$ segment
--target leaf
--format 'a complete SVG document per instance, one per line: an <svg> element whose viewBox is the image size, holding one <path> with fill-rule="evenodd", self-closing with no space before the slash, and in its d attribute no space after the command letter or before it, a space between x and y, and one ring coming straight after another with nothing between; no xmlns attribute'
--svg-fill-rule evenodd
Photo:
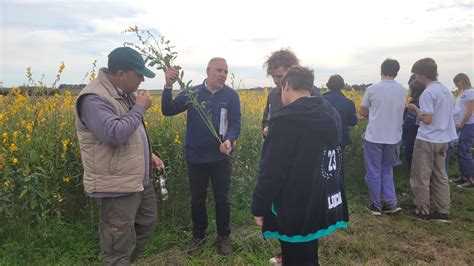
<svg viewBox="0 0 474 266"><path fill-rule="evenodd" d="M26 186L21 192L19 196L19 199L23 198L27 192L28 190L28 189Z"/></svg>
<svg viewBox="0 0 474 266"><path fill-rule="evenodd" d="M36 162L38 159L38 152L37 154L36 150L32 149L30 152L30 159L32 162Z"/></svg>

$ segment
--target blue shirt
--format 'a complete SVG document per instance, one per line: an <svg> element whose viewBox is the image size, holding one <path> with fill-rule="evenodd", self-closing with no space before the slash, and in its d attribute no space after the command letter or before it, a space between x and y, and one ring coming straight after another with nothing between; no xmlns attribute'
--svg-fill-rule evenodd
<svg viewBox="0 0 474 266"><path fill-rule="evenodd" d="M343 95L341 91L337 90L333 90L324 94L323 97L325 99L337 110L341 118L342 134L342 140L341 144L345 146L346 145L353 144L350 137L349 126L353 126L357 124L358 120L356 114L356 110L354 102Z"/></svg>
<svg viewBox="0 0 474 266"><path fill-rule="evenodd" d="M192 164L206 163L219 161L228 157L224 154L219 151L220 142L212 134L199 113L189 101L187 92L183 91L173 99L172 94L172 90L165 88L162 95L162 113L166 116L172 116L187 111L187 119L185 143L185 156L187 161ZM240 133L241 125L240 98L236 91L226 85L221 89L213 94L207 89L204 83L190 89L195 92L197 100L200 104L205 106L205 109L211 116L214 128L219 133L219 123L222 109L227 109L227 114L228 128L225 136L221 136L222 140L236 141Z"/></svg>

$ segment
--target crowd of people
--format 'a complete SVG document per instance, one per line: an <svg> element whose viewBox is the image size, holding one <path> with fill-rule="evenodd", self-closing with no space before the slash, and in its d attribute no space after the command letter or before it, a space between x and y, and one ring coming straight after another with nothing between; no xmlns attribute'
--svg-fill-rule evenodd
<svg viewBox="0 0 474 266"><path fill-rule="evenodd" d="M457 146L457 155L460 167L459 188L474 188L474 166L472 160L471 149L474 138L474 91L467 75L460 73L454 77L454 82L459 91L456 98L437 78L437 65L432 58L419 59L413 66L408 90L395 80L401 65L396 60L387 58L381 65L381 81L366 89L360 110L356 110L355 104L342 93L345 83L342 76L335 74L327 82L328 92L321 96L314 84L314 74L311 69L301 66L299 60L290 49L281 49L270 54L264 65L275 84L268 96L262 119L263 144L260 165L252 197L251 212L265 239L274 238L279 240L282 252L271 259L271 263L287 265L319 265L318 252L318 239L348 225L349 216L345 187L343 164L344 151L352 142L349 127L356 125L360 120L368 120L364 138L365 179L369 193L368 211L375 216L400 212L393 180L393 168L402 146L410 172L410 184L416 209L413 214L421 219L449 222L450 190L446 163L450 149ZM108 55L108 67L100 69L98 76L80 92L76 104L76 127L84 170L84 187L87 194L98 203L100 245L104 265L129 265L135 261L155 229L157 216L155 193L150 174L165 168L162 160L153 153L143 119L147 109L152 106L149 92L136 93L144 77L154 78L155 74L146 67L144 59L135 49L119 46ZM208 220L206 207L207 191L210 180L215 203L217 235L216 242L222 255L232 254L229 192L233 162L228 158L240 133L241 121L240 99L236 91L225 84L229 72L225 58L215 57L210 60L206 69L207 78L200 84L192 88L198 106L192 102L188 91L183 91L173 98L173 86L180 74L178 69L172 67L165 70L165 83L161 106L165 117L187 112L185 154L191 202L192 236L185 251L190 253L200 249L205 242ZM199 108L204 108L219 136L212 134Z"/></svg>

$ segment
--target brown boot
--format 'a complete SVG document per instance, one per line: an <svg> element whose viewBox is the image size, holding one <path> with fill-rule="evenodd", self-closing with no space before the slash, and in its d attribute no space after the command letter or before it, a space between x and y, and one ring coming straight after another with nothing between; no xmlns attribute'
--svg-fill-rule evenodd
<svg viewBox="0 0 474 266"><path fill-rule="evenodd" d="M230 236L218 236L217 241L220 251L223 255L228 255L232 253L232 245L231 241Z"/></svg>
<svg viewBox="0 0 474 266"><path fill-rule="evenodd" d="M205 242L205 238L197 238L193 237L189 242L186 249L186 253L191 253L199 249Z"/></svg>

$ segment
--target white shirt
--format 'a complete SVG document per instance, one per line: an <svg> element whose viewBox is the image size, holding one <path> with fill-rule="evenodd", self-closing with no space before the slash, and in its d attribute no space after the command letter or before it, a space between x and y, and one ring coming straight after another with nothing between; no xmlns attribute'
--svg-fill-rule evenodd
<svg viewBox="0 0 474 266"><path fill-rule="evenodd" d="M472 88L468 88L470 89L463 90L457 98L456 96L454 116L455 118L455 124L458 125L460 124L465 114L466 110L466 106L469 101L474 101L474 89ZM471 116L466 123L467 124L473 124L474 122L474 116L471 115Z"/></svg>
<svg viewBox="0 0 474 266"><path fill-rule="evenodd" d="M421 122L417 135L417 139L423 140L428 142L437 143L447 143L457 138L454 120L453 116L454 98L453 94L443 84L438 81L433 81L427 85L427 86L420 97L420 106L421 114L427 114L432 115L432 122L428 124Z"/></svg>
<svg viewBox="0 0 474 266"><path fill-rule="evenodd" d="M407 96L407 90L399 83L394 80L382 80L382 81L367 88L361 106L369 109L369 120L365 135L365 140L375 143L384 144L396 144L401 142L403 118L403 113Z"/></svg>

